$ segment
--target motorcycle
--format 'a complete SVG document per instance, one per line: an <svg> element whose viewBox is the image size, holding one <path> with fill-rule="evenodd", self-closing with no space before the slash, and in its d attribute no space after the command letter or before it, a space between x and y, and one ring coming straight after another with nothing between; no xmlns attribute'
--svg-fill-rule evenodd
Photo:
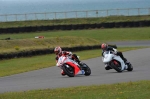
<svg viewBox="0 0 150 99"><path fill-rule="evenodd" d="M91 68L90 70L89 66L84 63L83 62L81 67L76 61L75 61L64 55L61 56L61 58L60 56L56 65L57 66L61 68L67 76L71 77L75 77L73 76L80 74L78 75L82 75L89 76L91 73Z"/></svg>
<svg viewBox="0 0 150 99"><path fill-rule="evenodd" d="M104 68L107 70L111 69L115 69L117 72L121 72L125 70L132 71L133 69L133 67L131 63L125 64L123 60L122 60L120 56L115 55L112 51L108 50L110 51L105 51L102 55L102 60L104 63L105 64L108 66Z"/></svg>

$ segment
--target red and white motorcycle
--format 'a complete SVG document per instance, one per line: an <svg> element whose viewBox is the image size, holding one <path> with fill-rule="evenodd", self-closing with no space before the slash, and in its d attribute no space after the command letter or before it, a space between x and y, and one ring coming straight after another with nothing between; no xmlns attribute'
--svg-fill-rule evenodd
<svg viewBox="0 0 150 99"><path fill-rule="evenodd" d="M83 62L81 67L77 62L76 62L68 57L64 55L63 55L60 57L59 58L57 63L56 66L60 67L66 75L70 77L74 77L76 75L82 75L89 76L91 73L91 69L84 63Z"/></svg>
<svg viewBox="0 0 150 99"><path fill-rule="evenodd" d="M107 65L107 68L104 69L108 70L110 69L114 69L118 72L121 72L125 70L132 71L133 69L133 67L131 63L127 64L125 64L123 60L122 60L120 56L115 55L114 53L109 50L110 51L106 51L103 53L102 60L104 63L105 64Z"/></svg>

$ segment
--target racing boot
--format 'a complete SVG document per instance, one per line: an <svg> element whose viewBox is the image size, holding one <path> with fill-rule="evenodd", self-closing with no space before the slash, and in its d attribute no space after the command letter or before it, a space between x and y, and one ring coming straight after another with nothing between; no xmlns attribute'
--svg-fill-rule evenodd
<svg viewBox="0 0 150 99"><path fill-rule="evenodd" d="M124 59L123 59L125 64L128 65L130 64L130 61L129 63L125 57Z"/></svg>
<svg viewBox="0 0 150 99"><path fill-rule="evenodd" d="M65 76L66 75L62 69L61 74L63 76Z"/></svg>
<svg viewBox="0 0 150 99"><path fill-rule="evenodd" d="M124 58L124 62L126 66L125 69L125 70L129 70L127 69L131 68L131 65L129 61L128 62L126 58Z"/></svg>
<svg viewBox="0 0 150 99"><path fill-rule="evenodd" d="M85 74L85 71L84 70L81 70L76 74L83 75Z"/></svg>

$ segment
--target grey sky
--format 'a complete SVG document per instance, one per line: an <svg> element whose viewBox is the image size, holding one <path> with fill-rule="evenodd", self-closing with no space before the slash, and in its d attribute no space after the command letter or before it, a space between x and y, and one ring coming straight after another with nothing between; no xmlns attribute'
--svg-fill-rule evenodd
<svg viewBox="0 0 150 99"><path fill-rule="evenodd" d="M0 0L0 1L5 2L42 2L40 1L45 2L97 2L95 1L104 2L110 2L123 1L141 1L141 0ZM146 1L147 0L143 0L142 1Z"/></svg>
<svg viewBox="0 0 150 99"><path fill-rule="evenodd" d="M150 7L150 0L0 0L0 14L12 14L10 13L17 14L24 13L47 12L52 12L72 11L89 10L111 9L126 8L133 8L131 7L137 8L142 7L142 8L146 7Z"/></svg>

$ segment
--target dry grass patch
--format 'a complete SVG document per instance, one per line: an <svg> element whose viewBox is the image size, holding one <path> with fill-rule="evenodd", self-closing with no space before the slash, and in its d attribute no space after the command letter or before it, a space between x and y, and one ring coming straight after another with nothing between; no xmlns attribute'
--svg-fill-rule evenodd
<svg viewBox="0 0 150 99"><path fill-rule="evenodd" d="M97 40L90 38L83 37L69 36L64 36L62 37L52 37L41 39L22 39L6 40L0 40L0 53L7 53L14 52L23 51L30 50L39 49L50 48L54 48L55 46L68 47L80 46L83 45L83 46L90 45L97 45L101 43Z"/></svg>

